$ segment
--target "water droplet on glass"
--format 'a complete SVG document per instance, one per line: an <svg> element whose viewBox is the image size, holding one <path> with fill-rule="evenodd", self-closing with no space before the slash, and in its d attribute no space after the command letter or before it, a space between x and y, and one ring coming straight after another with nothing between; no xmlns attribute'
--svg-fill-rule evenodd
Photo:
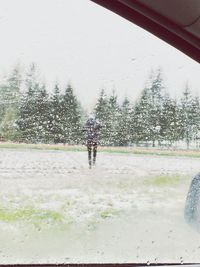
<svg viewBox="0 0 200 267"><path fill-rule="evenodd" d="M183 264L184 263L183 258L184 257L180 257L180 263Z"/></svg>

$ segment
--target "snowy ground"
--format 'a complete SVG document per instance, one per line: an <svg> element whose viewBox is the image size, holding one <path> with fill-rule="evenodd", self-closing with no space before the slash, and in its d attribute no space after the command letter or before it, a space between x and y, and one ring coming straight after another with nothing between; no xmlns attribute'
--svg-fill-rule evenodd
<svg viewBox="0 0 200 267"><path fill-rule="evenodd" d="M200 171L199 158L146 156L127 154L99 153L96 167L92 171L88 169L86 152L72 152L39 150L1 149L0 156L0 263L75 262L200 262L200 235L188 226L183 220L184 203L192 176Z"/></svg>

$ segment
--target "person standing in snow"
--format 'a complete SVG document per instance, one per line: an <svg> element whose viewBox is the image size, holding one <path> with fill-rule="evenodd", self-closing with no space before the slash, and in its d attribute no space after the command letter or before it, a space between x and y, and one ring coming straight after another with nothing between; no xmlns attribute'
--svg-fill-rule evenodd
<svg viewBox="0 0 200 267"><path fill-rule="evenodd" d="M102 126L101 125L95 118L93 115L90 115L90 116L87 120L83 128L83 130L85 133L86 144L88 152L88 158L89 168L92 169L92 163L94 167L95 166L97 153L98 138L99 132ZM93 159L92 157L93 155Z"/></svg>

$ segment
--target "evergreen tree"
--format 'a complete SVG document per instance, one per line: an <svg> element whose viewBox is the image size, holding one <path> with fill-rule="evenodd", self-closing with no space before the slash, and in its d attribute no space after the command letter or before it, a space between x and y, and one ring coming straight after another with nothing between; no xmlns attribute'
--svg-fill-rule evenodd
<svg viewBox="0 0 200 267"><path fill-rule="evenodd" d="M182 134L182 138L186 141L187 147L188 150L190 145L191 140L195 138L194 136L196 132L197 133L199 125L199 102L197 98L193 98L190 90L188 84L186 84L185 90L184 90L182 99L181 100L180 111L181 109L181 118Z"/></svg>
<svg viewBox="0 0 200 267"><path fill-rule="evenodd" d="M36 142L36 138L37 124L35 120L36 107L35 104L35 96L34 91L30 87L27 92L23 93L20 100L19 111L19 116L17 120L17 126L20 133L20 138L19 136L20 141L26 142L30 142L34 143Z"/></svg>
<svg viewBox="0 0 200 267"><path fill-rule="evenodd" d="M109 107L107 95L106 96L105 92L103 88L101 91L95 107L94 111L96 119L100 122L103 127L102 128L100 132L99 139L100 144L103 145L109 145L110 141L109 142L110 137L109 130L110 124L108 120L108 113Z"/></svg>
<svg viewBox="0 0 200 267"><path fill-rule="evenodd" d="M140 141L144 141L148 142L151 141L154 147L156 141L161 142L161 124L163 104L163 89L161 72L159 68L155 75L150 77L149 85L145 87L142 93L140 98L137 102L134 108L133 115L133 127L135 131L133 135L133 139L138 143Z"/></svg>
<svg viewBox="0 0 200 267"><path fill-rule="evenodd" d="M44 143L48 142L49 138L49 131L48 127L49 115L50 112L49 107L49 101L48 96L45 85L43 84L37 88L37 90L35 93L35 110L34 117L37 127L35 133L35 141L38 142L44 142Z"/></svg>
<svg viewBox="0 0 200 267"><path fill-rule="evenodd" d="M193 135L193 140L196 141L199 139L200 125L200 104L199 97L195 96L197 97L193 97L192 103L193 125L192 129Z"/></svg>
<svg viewBox="0 0 200 267"><path fill-rule="evenodd" d="M118 138L118 144L121 146L125 146L129 145L132 140L131 136L132 130L131 132L132 118L132 111L131 107L130 102L126 96L125 98L120 109L120 114L118 126L118 132L117 130Z"/></svg>
<svg viewBox="0 0 200 267"><path fill-rule="evenodd" d="M180 122L179 115L180 117L180 112L179 107L176 101L176 100L171 99L169 95L165 95L163 102L163 107L161 119L160 123L161 127L160 135L163 141L166 141L171 145L180 139L181 131Z"/></svg>
<svg viewBox="0 0 200 267"><path fill-rule="evenodd" d="M48 98L45 87L44 85L40 85L39 80L37 74L37 70L35 65L31 64L30 68L26 76L26 91L22 95L20 100L19 111L19 116L17 122L18 129L20 133L20 137L21 141L30 142L41 142L45 140L45 132L47 128L47 116L46 112L48 104Z"/></svg>
<svg viewBox="0 0 200 267"><path fill-rule="evenodd" d="M22 80L20 68L21 67L18 66L14 67L11 73L6 80L5 84L0 85L0 104L1 108L0 115L0 133L1 137L5 140L13 140L17 139L18 134L16 130L15 124L18 114L18 109L20 93L21 86Z"/></svg>
<svg viewBox="0 0 200 267"><path fill-rule="evenodd" d="M21 86L22 84L22 74L20 68L20 66L18 65L14 67L10 75L7 80L7 82L11 92L12 92L11 94L14 101L19 98Z"/></svg>
<svg viewBox="0 0 200 267"><path fill-rule="evenodd" d="M54 142L52 143L60 143L64 142L64 134L62 122L61 103L61 96L59 86L58 84L55 84L54 90L53 94L50 99L50 106L49 108L50 110L48 122L49 140L52 141Z"/></svg>
<svg viewBox="0 0 200 267"><path fill-rule="evenodd" d="M1 138L5 141L6 140L13 141L17 141L19 136L19 134L17 130L16 124L17 116L17 112L16 110L12 108L11 108L6 109L6 110L0 125Z"/></svg>
<svg viewBox="0 0 200 267"><path fill-rule="evenodd" d="M149 99L151 107L148 111L149 111L149 125L150 141L151 139L154 147L155 145L155 141L158 141L160 144L161 138L160 134L161 128L161 117L163 105L163 90L161 70L159 69L158 69L154 79L153 80L150 88L148 89L150 90Z"/></svg>
<svg viewBox="0 0 200 267"><path fill-rule="evenodd" d="M149 140L150 142L150 131L151 127L150 122L150 111L152 108L152 104L149 100L150 98L149 94L150 92L148 88L144 88L139 99L135 104L133 112L131 125L132 127L132 132L131 137L132 135L132 141L137 143L137 144L142 141L144 141L148 143Z"/></svg>
<svg viewBox="0 0 200 267"><path fill-rule="evenodd" d="M37 67L35 63L31 63L28 70L26 74L25 83L26 90L30 90L29 89L34 91L39 85L40 83L39 78L40 80L40 75Z"/></svg>
<svg viewBox="0 0 200 267"><path fill-rule="evenodd" d="M64 142L70 144L79 144L82 138L81 127L81 118L80 107L76 97L74 94L73 89L70 84L69 84L66 89L61 101L61 113L62 121L61 119L62 124L62 128L64 135Z"/></svg>
<svg viewBox="0 0 200 267"><path fill-rule="evenodd" d="M120 115L120 111L119 106L117 100L117 96L115 93L115 91L113 91L111 96L109 97L108 102L108 111L106 124L107 128L107 130L108 144L113 146L114 145L118 145L118 133L119 127L118 127Z"/></svg>

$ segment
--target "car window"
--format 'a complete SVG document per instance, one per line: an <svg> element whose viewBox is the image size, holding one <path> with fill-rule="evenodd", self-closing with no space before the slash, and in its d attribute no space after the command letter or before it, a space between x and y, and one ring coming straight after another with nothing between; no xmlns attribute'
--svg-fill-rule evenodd
<svg viewBox="0 0 200 267"><path fill-rule="evenodd" d="M1 42L0 57L0 185L0 260L1 264L62 263L147 263L145 264L200 262L199 221L199 182L200 138L199 65L188 57L147 32L120 17L89 1L58 0L28 1L1 0L0 21Z"/></svg>

